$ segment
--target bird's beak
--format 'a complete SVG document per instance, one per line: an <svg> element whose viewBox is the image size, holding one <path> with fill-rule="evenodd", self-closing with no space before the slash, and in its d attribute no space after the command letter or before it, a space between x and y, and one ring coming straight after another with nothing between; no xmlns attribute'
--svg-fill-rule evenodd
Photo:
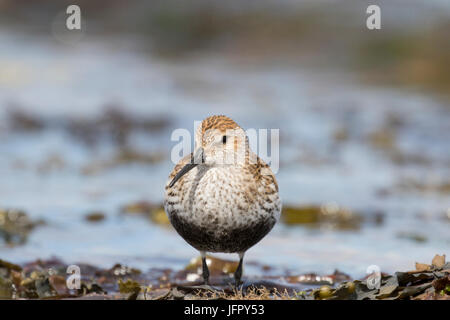
<svg viewBox="0 0 450 320"><path fill-rule="evenodd" d="M199 164L203 163L204 161L203 152L203 148L199 147L195 152L191 158L191 162L187 164L178 172L170 183L169 185L170 189L181 177Z"/></svg>

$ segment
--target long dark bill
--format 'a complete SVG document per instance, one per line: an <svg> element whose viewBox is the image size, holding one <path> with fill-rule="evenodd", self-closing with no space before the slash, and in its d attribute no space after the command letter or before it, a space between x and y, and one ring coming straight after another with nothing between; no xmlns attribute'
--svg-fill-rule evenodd
<svg viewBox="0 0 450 320"><path fill-rule="evenodd" d="M170 183L169 185L170 189L181 177L199 164L204 162L203 155L203 149L199 148L195 153L191 159L191 162L185 165L176 175Z"/></svg>
<svg viewBox="0 0 450 320"><path fill-rule="evenodd" d="M179 171L170 183L169 186L170 188L185 174L198 165L199 164L192 163L188 163Z"/></svg>

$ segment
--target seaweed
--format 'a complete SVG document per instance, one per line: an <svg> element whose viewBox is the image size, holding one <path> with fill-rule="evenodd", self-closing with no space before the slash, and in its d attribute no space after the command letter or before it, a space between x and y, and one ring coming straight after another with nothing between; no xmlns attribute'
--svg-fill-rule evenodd
<svg viewBox="0 0 450 320"><path fill-rule="evenodd" d="M102 269L91 265L79 264L83 271L79 289L68 289L67 282L66 265L59 260L35 261L21 266L0 259L0 299L91 299L168 300L218 299L243 300L366 300L450 300L450 262L445 262L445 255L436 255L431 264L416 263L416 270L396 273L392 275L381 273L379 287L368 286L368 279L354 280L344 273L337 271L330 275L323 276L312 274L293 276L265 276L246 280L243 285L237 288L233 285L229 275L236 265L231 261L209 257L211 268L211 286L199 285L202 281L186 279L188 274L199 274L197 258L188 264L185 269L177 272L170 270L152 269L145 273L137 269L118 264L109 269Z"/></svg>

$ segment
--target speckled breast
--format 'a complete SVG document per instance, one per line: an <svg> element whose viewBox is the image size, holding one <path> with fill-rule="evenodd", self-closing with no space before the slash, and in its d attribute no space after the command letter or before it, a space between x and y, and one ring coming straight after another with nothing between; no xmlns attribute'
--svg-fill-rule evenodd
<svg viewBox="0 0 450 320"><path fill-rule="evenodd" d="M214 167L203 169L194 168L187 174L172 188L166 189L166 193L164 206L170 220L176 230L190 245L201 251L234 253L235 252L243 252L258 242L272 229L280 214L280 202L277 191L267 193L267 186L259 185L251 176L247 175L238 168L230 167Z"/></svg>

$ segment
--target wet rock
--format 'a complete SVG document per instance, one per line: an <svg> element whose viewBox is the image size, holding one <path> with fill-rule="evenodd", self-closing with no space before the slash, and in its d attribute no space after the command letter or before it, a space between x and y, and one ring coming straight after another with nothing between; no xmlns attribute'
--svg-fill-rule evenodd
<svg viewBox="0 0 450 320"><path fill-rule="evenodd" d="M96 283L81 283L81 288L77 290L78 295L86 295L92 293L103 294L107 294L107 293L101 286Z"/></svg>
<svg viewBox="0 0 450 320"><path fill-rule="evenodd" d="M141 288L140 284L138 282L131 279L126 279L128 280L124 281L120 279L118 282L119 292L123 294L132 294L138 296L136 295L140 292Z"/></svg>
<svg viewBox="0 0 450 320"><path fill-rule="evenodd" d="M177 300L181 300L185 298L187 296L181 291L177 289L179 288L172 288L171 292L170 293L170 294L172 298L172 299Z"/></svg>
<svg viewBox="0 0 450 320"><path fill-rule="evenodd" d="M335 131L333 134L333 139L337 142L343 142L348 140L349 138L349 132L347 128L343 127L336 130Z"/></svg>
<svg viewBox="0 0 450 320"><path fill-rule="evenodd" d="M0 239L4 241L8 245L19 245L25 243L27 239L28 234L38 225L44 223L41 221L32 221L24 211L12 209L0 209Z"/></svg>
<svg viewBox="0 0 450 320"><path fill-rule="evenodd" d="M8 113L8 118L11 130L20 131L36 131L44 129L44 124L42 120L36 117L31 114L21 110L13 106L14 109L10 109Z"/></svg>
<svg viewBox="0 0 450 320"><path fill-rule="evenodd" d="M2 277L0 277L0 299L11 299L13 296L13 284L11 280L10 279L6 279Z"/></svg>
<svg viewBox="0 0 450 320"><path fill-rule="evenodd" d="M402 126L402 120L397 116L389 116L385 124L371 133L366 137L369 144L376 149L381 150L394 164L401 165L411 164L427 166L432 162L425 154L411 152L403 150L397 143L397 129Z"/></svg>
<svg viewBox="0 0 450 320"><path fill-rule="evenodd" d="M14 271L22 271L22 267L19 266L19 265L11 263L7 261L3 260L0 259L0 269L2 269L3 268L8 270L9 271L13 270Z"/></svg>
<svg viewBox="0 0 450 320"><path fill-rule="evenodd" d="M329 275L319 275L314 273L304 274L297 276L289 276L285 279L290 283L299 283L313 285L333 285L341 282L351 280L350 276L337 270L333 274Z"/></svg>
<svg viewBox="0 0 450 320"><path fill-rule="evenodd" d="M81 296L77 296L61 297L65 300L118 300L122 298L121 296L117 295L111 295L104 293L97 293L93 292L95 293L89 293Z"/></svg>
<svg viewBox="0 0 450 320"><path fill-rule="evenodd" d="M105 221L105 215L103 212L95 211L94 212L88 213L85 217L85 219L86 221L94 223L103 221L104 219Z"/></svg>
<svg viewBox="0 0 450 320"><path fill-rule="evenodd" d="M395 185L394 190L405 192L435 193L438 194L446 195L450 194L450 181L441 180L437 181L425 181L410 177L408 178L404 178Z"/></svg>
<svg viewBox="0 0 450 320"><path fill-rule="evenodd" d="M169 300L182 299L186 300L199 299L295 299L324 299L329 300L358 299L447 299L450 295L450 263L446 262L444 255L436 255L430 265L417 263L417 269L409 272L398 272L393 275L381 274L380 288L368 288L366 280L350 280L348 276L338 271L326 276L310 275L285 277L265 276L255 279L246 278L242 287L237 290L232 283L232 279L227 272L234 270L237 263L220 259L214 259L210 266L218 275L212 277L212 287L192 283L178 284L180 272L153 269L145 273L140 272L119 264L110 269L103 269L88 265L80 265L82 272L81 288L77 291L65 289L66 266L57 260L35 261L22 267L3 261L0 268L0 297L5 298L46 299L148 299ZM197 273L200 266L198 257L186 268ZM191 271L183 270L185 275Z"/></svg>
<svg viewBox="0 0 450 320"><path fill-rule="evenodd" d="M388 128L383 127L369 134L367 138L368 138L369 143L376 148L386 150L392 150L397 147L396 146L396 132L392 129L388 127Z"/></svg>
<svg viewBox="0 0 450 320"><path fill-rule="evenodd" d="M67 288L66 278L62 276L58 275L53 275L48 278L49 280L49 284L55 291L58 296L65 296L70 294L68 287Z"/></svg>
<svg viewBox="0 0 450 320"><path fill-rule="evenodd" d="M56 297L57 293L52 286L49 280L49 276L45 273L40 271L34 271L28 276L22 274L20 283L17 287L17 296L21 298L33 299L42 298Z"/></svg>
<svg viewBox="0 0 450 320"><path fill-rule="evenodd" d="M118 105L107 105L99 116L92 118L42 117L40 118L27 111L22 110L16 106L12 106L7 115L8 116L9 130L17 132L32 132L42 130L53 130L57 129L68 133L72 138L92 147L103 141L108 140L119 146L127 146L129 137L134 132L138 131L148 134L157 134L169 126L171 122L170 119L164 116L145 116L128 113L126 106Z"/></svg>
<svg viewBox="0 0 450 320"><path fill-rule="evenodd" d="M121 214L138 215L142 215L148 217L153 223L166 226L170 226L170 222L164 209L161 204L156 204L145 201L136 201L138 202L131 203L126 205L121 208Z"/></svg>
<svg viewBox="0 0 450 320"><path fill-rule="evenodd" d="M450 296L450 274L449 276L436 279L432 281L432 285L434 288L436 292L443 294L449 294Z"/></svg>
<svg viewBox="0 0 450 320"><path fill-rule="evenodd" d="M160 225L170 226L170 222L164 208L160 207L158 209L154 210L150 213L150 218L153 223Z"/></svg>
<svg viewBox="0 0 450 320"><path fill-rule="evenodd" d="M33 261L25 264L23 266L23 271L27 274L31 274L35 271L46 272L50 275L57 274L62 274L66 275L66 273L67 265L65 264L60 260L56 258L52 258L52 259L43 260L39 259Z"/></svg>
<svg viewBox="0 0 450 320"><path fill-rule="evenodd" d="M39 298L46 298L56 296L57 294L55 290L51 285L48 277L41 277L35 280L35 282L36 293L37 293Z"/></svg>
<svg viewBox="0 0 450 320"><path fill-rule="evenodd" d="M336 204L332 203L321 206L303 206L297 207L287 206L283 208L281 218L284 223L288 225L292 225L301 224L306 226L318 228L319 227L327 227L332 229L345 230L355 230L359 229L364 218L359 214L339 206Z"/></svg>
<svg viewBox="0 0 450 320"><path fill-rule="evenodd" d="M122 276L133 275L137 275L141 274L141 271L137 269L129 267L124 265L118 264L117 264L112 267L112 268L108 270L108 274L109 273L115 276Z"/></svg>
<svg viewBox="0 0 450 320"><path fill-rule="evenodd" d="M441 296L450 294L450 290L446 291L450 274L450 263L445 263L445 256L436 255L431 265L420 263L416 263L416 270L407 272L398 272L393 275L382 274L379 287L368 287L367 281L355 280L351 282L342 282L336 289L326 286L320 288L312 291L311 295L316 299L337 299L341 300L346 299L354 300L375 299L386 299L390 300L397 299L439 299L436 295L436 287Z"/></svg>
<svg viewBox="0 0 450 320"><path fill-rule="evenodd" d="M412 232L399 232L397 235L398 238L410 240L416 242L422 243L427 241L428 239L423 235L418 233Z"/></svg>
<svg viewBox="0 0 450 320"><path fill-rule="evenodd" d="M18 287L22 281L22 272L11 270L10 277L10 278L15 286Z"/></svg>
<svg viewBox="0 0 450 320"><path fill-rule="evenodd" d="M398 165L415 165L428 166L432 163L432 159L431 159L424 154L407 152L403 151L399 149L393 149L392 151L388 153L388 155L393 162Z"/></svg>
<svg viewBox="0 0 450 320"><path fill-rule="evenodd" d="M332 289L330 286L326 285L323 286L315 292L315 297L319 299L323 299L330 298L332 295Z"/></svg>
<svg viewBox="0 0 450 320"><path fill-rule="evenodd" d="M72 136L88 145L93 146L103 139L108 138L118 145L123 146L127 145L129 136L133 131L138 130L145 132L149 134L153 134L162 130L168 126L170 122L167 118L161 117L140 117L124 112L125 107L111 105L106 107L104 112L98 118L90 119L70 119L66 129Z"/></svg>
<svg viewBox="0 0 450 320"><path fill-rule="evenodd" d="M450 300L450 287L449 290L444 291L446 292L442 292L438 293L433 290L427 289L424 293L417 296L412 299L415 300Z"/></svg>
<svg viewBox="0 0 450 320"><path fill-rule="evenodd" d="M127 214L144 214L148 213L157 208L155 204L145 201L138 201L126 205L122 207L121 212Z"/></svg>
<svg viewBox="0 0 450 320"><path fill-rule="evenodd" d="M137 299L140 300L166 300L170 294L171 293L171 289L167 288L160 288L162 289L148 290L147 290L139 296L138 297Z"/></svg>
<svg viewBox="0 0 450 320"><path fill-rule="evenodd" d="M141 152L128 148L121 148L114 158L114 163L118 164L135 163L153 164L158 163L164 160L165 156L162 152L145 153Z"/></svg>
<svg viewBox="0 0 450 320"><path fill-rule="evenodd" d="M132 148L120 148L115 155L105 160L95 161L87 165L82 168L82 173L86 175L90 175L97 174L105 170L111 169L123 165L133 163L148 164L152 165L160 162L165 159L165 155L161 152L154 152L146 153L131 149Z"/></svg>
<svg viewBox="0 0 450 320"><path fill-rule="evenodd" d="M281 218L282 216L282 221L286 224L290 225L299 224L314 224L319 222L319 216L321 212L320 207L313 206L293 207L289 207L287 206L283 208Z"/></svg>

